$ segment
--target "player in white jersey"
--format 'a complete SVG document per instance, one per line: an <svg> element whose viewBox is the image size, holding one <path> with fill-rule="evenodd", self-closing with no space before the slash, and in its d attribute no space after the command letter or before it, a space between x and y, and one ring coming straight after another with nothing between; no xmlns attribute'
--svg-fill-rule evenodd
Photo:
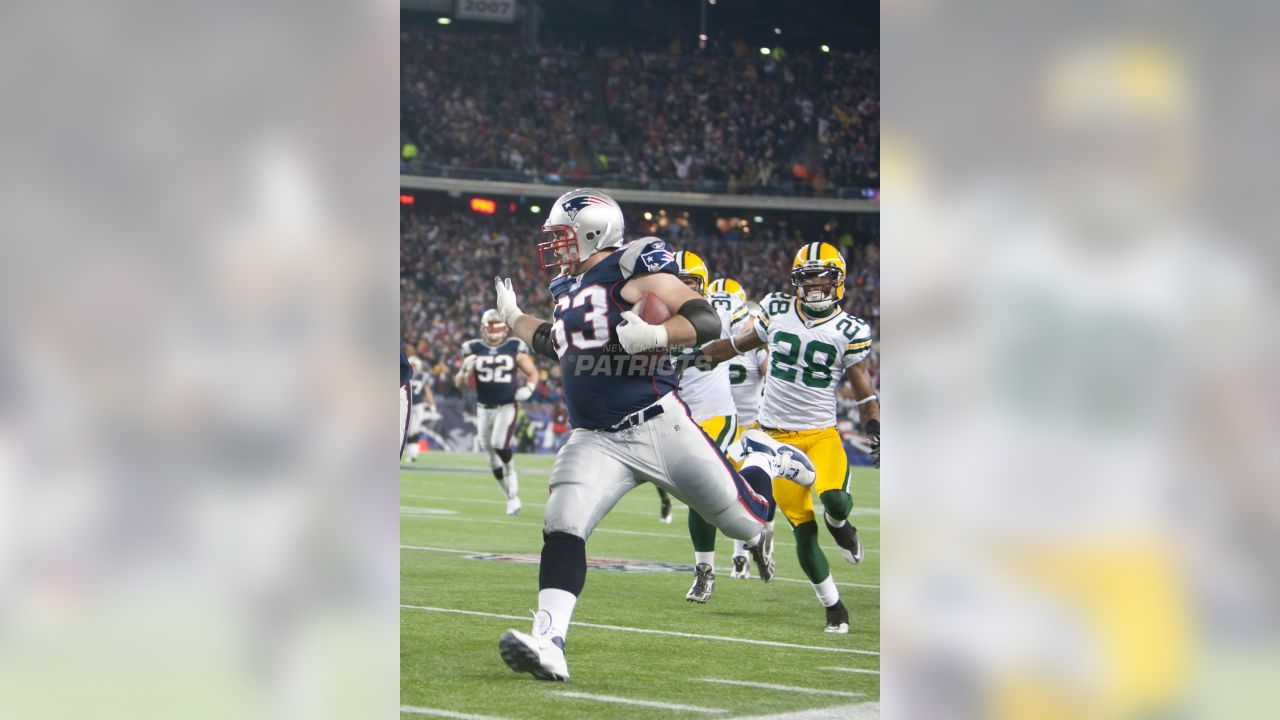
<svg viewBox="0 0 1280 720"><path fill-rule="evenodd" d="M683 369L680 379L680 394L690 409L691 417L723 452L728 454L729 448L738 438L737 413L730 384L730 369L727 363L712 367L700 366L694 361L701 355L696 347L677 352L677 365ZM688 513L688 528L694 548L695 566L693 583L685 598L691 602L706 603L714 589L716 528L691 508ZM691 289L703 296L708 294L710 274L703 260L692 251L675 252L678 277ZM720 338L731 338L731 314L713 301L712 306L716 311L721 323ZM772 567L762 568L762 575L772 576Z"/></svg>
<svg viewBox="0 0 1280 720"><path fill-rule="evenodd" d="M848 483L851 473L836 423L836 393L843 375L849 378L859 403L859 416L871 440L873 454L879 454L879 408L865 360L873 343L867 324L840 309L846 275L844 260L833 245L812 242L796 253L791 278L796 294L773 293L763 299L760 322L729 340L711 343L703 349L712 362L722 362L737 353L767 346L769 353L769 367L758 422L771 437L804 449L817 467L817 479L813 486L824 508L824 521L846 560L855 564L862 560L862 548L853 525L847 519L853 506ZM777 504L793 527L799 561L826 610L826 632L848 633L848 613L841 600L826 559L818 545L812 493L806 488L798 493L775 487Z"/></svg>
<svg viewBox="0 0 1280 720"><path fill-rule="evenodd" d="M728 361L731 391L737 413L738 426L745 430L756 423L762 391L762 372L767 363L767 352L761 347L735 356ZM736 335L751 327L759 310L757 305L747 302L745 290L735 279L721 277L710 284L707 296L716 311L729 314L732 335Z"/></svg>
<svg viewBox="0 0 1280 720"><path fill-rule="evenodd" d="M734 357L723 365L728 368L731 392L736 410L736 417L739 433L755 425L760 401L762 365L767 354L761 347ZM720 313L729 316L731 337L752 326L754 319L747 303L745 291L736 280L729 278L720 278L711 282L708 288L707 296L713 307ZM749 560L743 541L734 540L731 579L750 579Z"/></svg>

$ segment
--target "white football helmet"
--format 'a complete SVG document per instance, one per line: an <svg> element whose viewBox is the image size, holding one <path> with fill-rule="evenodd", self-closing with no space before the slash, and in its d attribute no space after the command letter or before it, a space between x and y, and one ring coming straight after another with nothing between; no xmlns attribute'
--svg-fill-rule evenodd
<svg viewBox="0 0 1280 720"><path fill-rule="evenodd" d="M497 346L508 336L508 327L495 309L486 309L481 317L482 332L484 339L488 344Z"/></svg>
<svg viewBox="0 0 1280 720"><path fill-rule="evenodd" d="M552 235L550 240L539 243L538 248L542 268L552 274L583 260L598 250L618 247L623 244L624 220L620 207L611 197L597 190L589 189L577 189L566 193L556 200L541 231Z"/></svg>

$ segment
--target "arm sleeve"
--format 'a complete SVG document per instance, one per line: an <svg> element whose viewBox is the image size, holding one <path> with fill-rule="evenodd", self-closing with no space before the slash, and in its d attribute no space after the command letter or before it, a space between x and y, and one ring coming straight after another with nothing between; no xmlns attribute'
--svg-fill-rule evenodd
<svg viewBox="0 0 1280 720"><path fill-rule="evenodd" d="M543 322L535 331L531 339L531 346L534 351L553 360L559 360L558 356L555 351L551 338L551 323L547 322Z"/></svg>
<svg viewBox="0 0 1280 720"><path fill-rule="evenodd" d="M720 315L714 310L708 301L702 298L698 298L689 301L680 307L678 314L684 316L694 327L696 334L696 344L701 345L720 338L724 329Z"/></svg>

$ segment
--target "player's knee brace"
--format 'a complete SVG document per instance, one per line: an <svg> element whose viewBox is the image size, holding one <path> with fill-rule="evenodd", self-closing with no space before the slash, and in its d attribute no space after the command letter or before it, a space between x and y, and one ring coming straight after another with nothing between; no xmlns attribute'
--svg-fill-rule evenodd
<svg viewBox="0 0 1280 720"><path fill-rule="evenodd" d="M504 472L502 467L492 467L491 471L496 480L501 482L504 478Z"/></svg>
<svg viewBox="0 0 1280 720"><path fill-rule="evenodd" d="M848 517L852 509L852 499L850 494L841 490L835 489L821 493L820 498L822 504L829 515L839 520L843 520Z"/></svg>
<svg viewBox="0 0 1280 720"><path fill-rule="evenodd" d="M792 528L796 543L797 557L802 570L811 582L818 583L826 579L830 574L829 565L818 544L817 537L818 532L816 521L808 521Z"/></svg>
<svg viewBox="0 0 1280 720"><path fill-rule="evenodd" d="M511 461L513 454L512 450L508 449L495 449L495 453L504 465Z"/></svg>
<svg viewBox="0 0 1280 720"><path fill-rule="evenodd" d="M585 539L565 532L544 533L544 546L542 550L539 574L539 590L552 588L564 590L576 596L580 594L585 583L586 569Z"/></svg>

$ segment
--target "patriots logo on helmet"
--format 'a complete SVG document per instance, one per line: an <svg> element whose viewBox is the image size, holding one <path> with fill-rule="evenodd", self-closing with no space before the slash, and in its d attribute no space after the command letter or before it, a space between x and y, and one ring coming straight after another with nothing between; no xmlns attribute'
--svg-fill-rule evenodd
<svg viewBox="0 0 1280 720"><path fill-rule="evenodd" d="M591 195L585 195L572 198L562 204L562 209L568 214L570 218L576 220L577 214L589 204L609 205L610 203L603 198Z"/></svg>

